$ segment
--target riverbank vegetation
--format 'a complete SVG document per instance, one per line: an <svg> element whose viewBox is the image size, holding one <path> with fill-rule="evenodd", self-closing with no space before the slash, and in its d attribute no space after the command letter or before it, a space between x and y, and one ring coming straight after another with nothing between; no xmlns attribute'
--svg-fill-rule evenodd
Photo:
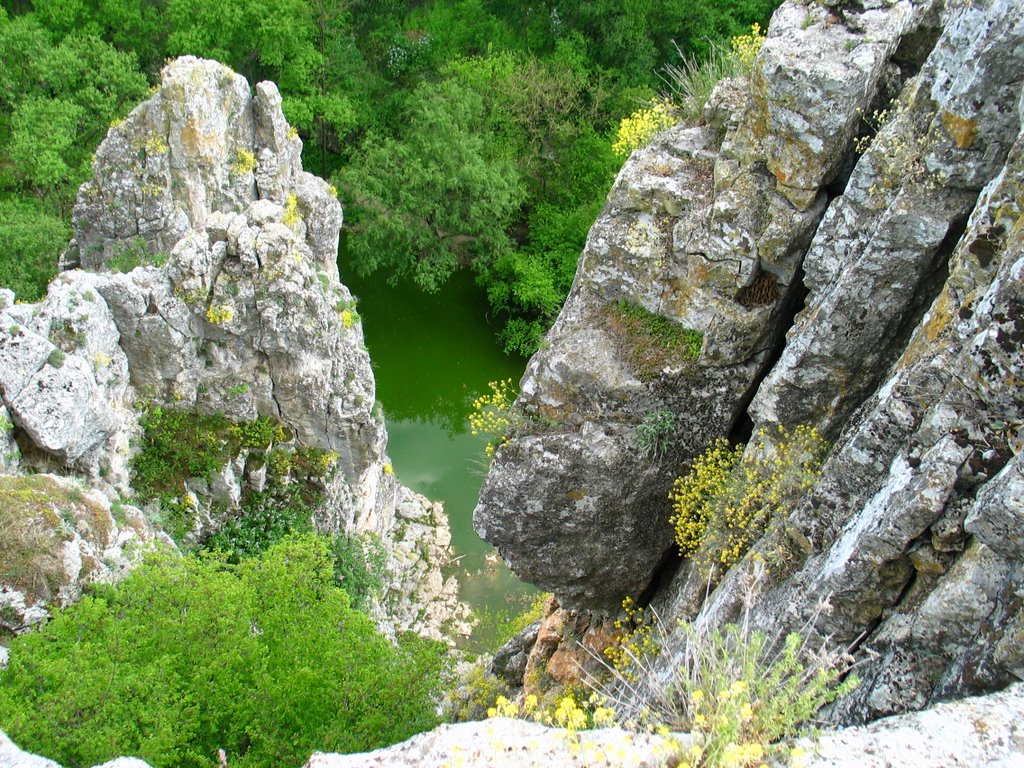
<svg viewBox="0 0 1024 768"><path fill-rule="evenodd" d="M611 151L620 122L666 87L656 73L666 65L706 59L720 42L767 21L776 0L639 3L609 0L579 4L517 0L350 0L332 5L312 0L167 1L5 0L0 8L0 210L0 282L28 301L42 295L70 232L70 214L78 186L91 174L91 154L109 127L143 99L167 57L191 53L220 60L253 81L269 79L279 84L287 117L303 137L305 168L334 181L346 206L347 245L359 270L393 279L410 279L427 292L438 289L455 269L472 268L500 321L506 348L530 353L566 296L584 240L623 158Z"/></svg>

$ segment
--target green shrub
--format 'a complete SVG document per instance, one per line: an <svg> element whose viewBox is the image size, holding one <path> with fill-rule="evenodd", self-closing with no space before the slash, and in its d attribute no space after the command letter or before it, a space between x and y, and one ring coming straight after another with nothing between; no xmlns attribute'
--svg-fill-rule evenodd
<svg viewBox="0 0 1024 768"><path fill-rule="evenodd" d="M208 768L223 747L233 768L302 764L314 749L341 752L362 751L397 742L436 724L435 701L443 670L441 645L412 638L395 647L377 633L370 619L351 608L347 594L335 585L327 540L308 535L286 538L259 556L232 567L221 553L181 558L165 551L154 552L118 587L104 587L59 614L41 630L13 640L8 668L0 672L0 727L23 747L70 765L92 765L129 753L159 768Z"/></svg>
<svg viewBox="0 0 1024 768"><path fill-rule="evenodd" d="M59 348L54 348L47 357L47 363L54 368L61 368L66 360L66 355L64 351Z"/></svg>
<svg viewBox="0 0 1024 768"><path fill-rule="evenodd" d="M156 406L146 411L139 421L144 430L141 452L132 459L133 485L144 497L150 498L166 494L177 495L182 492L184 480L191 478L209 478L237 453L237 443L230 432L231 422L223 415L202 415L187 411Z"/></svg>
<svg viewBox="0 0 1024 768"><path fill-rule="evenodd" d="M313 448L294 449L274 444L289 437L285 428L269 417L261 417L249 422L233 422L221 414L205 415L183 410L153 406L139 418L144 431L140 451L132 460L133 486L144 500L159 499L164 514L163 527L177 540L192 531L196 512L185 493L185 481L194 478L208 480L244 449L255 451L271 448L266 458L274 481L283 480L290 475L299 480L294 489L284 492L277 488L266 494L256 494L246 502L247 512L238 519L227 523L223 534L213 542L238 557L251 556L289 531L309 530L309 526L293 524L300 519L309 520L320 499L314 485L329 472L337 458L336 453Z"/></svg>
<svg viewBox="0 0 1024 768"><path fill-rule="evenodd" d="M372 533L338 534L332 541L331 548L335 582L348 593L353 605L360 608L365 607L370 600L379 596L384 584L384 574L386 559L386 552L380 538Z"/></svg>
<svg viewBox="0 0 1024 768"><path fill-rule="evenodd" d="M236 563L244 558L256 556L291 533L310 533L316 504L310 504L303 500L299 486L286 486L282 488L252 494L244 501L238 516L230 519L206 541L205 547L210 550L221 550L229 554L229 559Z"/></svg>
<svg viewBox="0 0 1024 768"><path fill-rule="evenodd" d="M51 214L40 201L29 198L0 199L0 243L4 244L0 258L0 286L12 289L20 300L35 301L45 296L48 283L57 274L57 263L60 252L71 235L71 229L67 222Z"/></svg>
<svg viewBox="0 0 1024 768"><path fill-rule="evenodd" d="M130 272L139 266L162 266L168 258L167 253L151 252L146 242L140 238L136 238L124 246L108 259L106 265L110 271L124 273Z"/></svg>

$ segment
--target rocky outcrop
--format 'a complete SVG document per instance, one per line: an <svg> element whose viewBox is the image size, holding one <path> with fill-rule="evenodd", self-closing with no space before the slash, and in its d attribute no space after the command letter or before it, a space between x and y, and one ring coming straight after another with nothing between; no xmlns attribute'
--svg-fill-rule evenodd
<svg viewBox="0 0 1024 768"><path fill-rule="evenodd" d="M142 511L132 505L119 502L111 503L105 495L74 480L46 474L24 476L0 475L0 496L3 500L0 523L3 534L0 544L0 632L17 634L25 631L47 618L50 606L66 605L79 599L84 584L115 581L135 564L150 543L160 541L170 545L169 539L153 530Z"/></svg>
<svg viewBox="0 0 1024 768"><path fill-rule="evenodd" d="M407 491L392 474L386 451L387 433L375 401L373 376L354 299L339 277L336 260L342 209L328 183L301 170L301 141L282 116L280 95L272 83L259 83L253 91L243 77L214 62L185 57L168 64L152 96L112 129L95 154L93 179L81 187L73 215L74 237L61 259L64 269L39 305L15 305L10 292L0 292L0 389L8 425L0 439L18 443L3 455L9 468L57 468L80 475L112 497L133 497L129 463L141 435L140 416L158 409L224 417L237 425L267 419L279 426L271 444L243 445L210 476L186 478L171 492L189 514L178 534L196 542L239 513L245 497L266 490L269 479L287 483L296 478L288 457L313 457L317 528L326 532L374 532L390 547L388 603L402 608L389 627L417 628L434 637L457 604L454 579L443 580L440 569L449 537L446 518L426 500ZM417 520L398 537L396 515Z"/></svg>
<svg viewBox="0 0 1024 768"><path fill-rule="evenodd" d="M674 630L677 618L712 628L745 614L770 637L812 625L838 649L851 649L860 664L862 685L831 711L836 721L862 721L1005 685L1024 676L1021 645L1021 451L1024 446L1024 239L1022 235L1024 32L1017 3L1000 0L959 4L896 2L867 4L784 4L777 10L746 92L734 83L720 86L707 109L708 127L673 129L630 158L589 238L569 301L523 380L519 408L542 426L498 449L476 513L476 524L521 576L553 591L565 608L610 609L625 593L644 594L668 628L654 680L678 668L686 633ZM716 436L754 440L747 455L769 448L777 427L815 426L833 442L817 484L740 564L710 579L689 561L673 562L667 495L673 478ZM636 372L634 344L616 344L611 316L624 299L703 336L700 356L689 364L660 359L645 382ZM674 414L673 447L652 460L640 460L635 428L653 408ZM711 165L700 187L693 164L701 153Z"/></svg>
<svg viewBox="0 0 1024 768"><path fill-rule="evenodd" d="M681 462L701 451L711 439L741 430L745 411L801 295L800 261L824 212L831 188L842 176L860 116L887 91L893 55L902 40L925 23L928 6L897 1L882 8L850 13L846 24L829 24L824 6L788 4L776 14L750 83L718 88L708 109L711 125L674 128L631 157L616 180L605 207L589 235L569 297L542 349L529 362L517 404L531 428L498 451L474 516L478 533L496 546L519 576L555 593L566 607L613 609L626 595L644 592L671 546L666 493ZM652 454L637 435L644 421L668 410L674 418L662 437L665 450Z"/></svg>

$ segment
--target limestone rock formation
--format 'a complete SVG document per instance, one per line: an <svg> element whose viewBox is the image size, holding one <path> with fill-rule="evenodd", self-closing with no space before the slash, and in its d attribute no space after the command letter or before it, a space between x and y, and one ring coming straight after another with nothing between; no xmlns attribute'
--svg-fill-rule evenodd
<svg viewBox="0 0 1024 768"><path fill-rule="evenodd" d="M449 538L446 519L424 499L403 488L392 474L386 451L387 433L375 400L373 376L354 299L339 277L336 260L342 209L328 183L301 170L301 141L284 119L279 92L272 83L259 83L253 92L244 78L215 62L186 57L168 63L152 96L112 129L95 154L93 179L81 187L73 215L74 237L61 259L64 269L39 305L15 305L10 291L0 291L0 384L3 463L10 470L56 467L79 475L112 498L133 496L129 465L141 433L139 415L159 409L222 415L236 424L266 418L281 426L274 447L291 455L310 450L325 464L315 482L322 498L314 523L326 533L374 531L400 557L389 562L389 601L403 610L389 627L416 628L435 637L452 610L463 616L454 579L443 579L439 570ZM269 444L243 448L209 478L188 478L176 492L193 515L183 533L197 541L237 514L244 494L265 490L270 466L287 482L291 470L273 466ZM396 514L416 518L396 545Z"/></svg>
<svg viewBox="0 0 1024 768"><path fill-rule="evenodd" d="M708 115L727 111L738 89L750 92L723 138L714 125L673 128L633 155L620 173L584 249L572 291L542 349L529 362L518 405L530 427L498 451L475 513L477 531L496 546L519 576L556 593L564 606L607 609L647 588L670 546L666 495L680 462L702 450L710 440L741 429L746 408L801 297L800 261L824 212L831 188L841 177L861 115L886 93L891 60L902 39L924 24L928 6L902 1L849 13L845 24L829 24L825 7L787 3L776 14L750 83L716 91ZM639 424L662 411L672 412L675 426L662 437L669 450L651 455L637 439Z"/></svg>
<svg viewBox="0 0 1024 768"><path fill-rule="evenodd" d="M945 768L1012 768L1024 761L1024 686L1016 685L1003 692L940 705L926 711L880 720L868 726L826 731L815 740L803 740L800 745L807 750L806 768L916 768L935 765ZM671 752L660 736L635 734L613 728L571 733L521 720L499 719L442 726L397 745L368 753L346 755L314 753L304 768L366 768L399 764L408 768L437 768L459 765L469 768L547 768L551 766L606 766L610 768L655 768L664 764ZM0 768L61 768L55 762L23 752L0 731ZM119 758L94 768L148 768L147 764L134 758ZM690 742L687 734L672 734L684 747Z"/></svg>
<svg viewBox="0 0 1024 768"><path fill-rule="evenodd" d="M830 713L837 721L858 722L1001 686L1024 677L1020 522L1024 425L1024 243L1020 225L1024 170L1024 32L1019 3L997 0L950 4L893 2L782 5L775 15L743 101L734 82L716 89L706 111L708 126L672 129L629 159L589 237L569 300L522 381L520 434L498 450L476 512L476 525L521 576L555 593L563 607L608 610L627 593L651 601L669 631L654 670L663 678L677 668L685 633L673 630L678 618L711 628L746 614L771 637L812 625L836 649L850 648L861 665L862 685ZM833 442L817 484L740 564L710 578L690 561L673 560L667 496L672 480L717 435L750 442L748 456L769 449L779 426L814 425ZM690 363L662 354L641 374L636 355L644 334L620 341L622 300L703 335L700 357ZM642 458L636 426L660 409L675 415L670 450Z"/></svg>

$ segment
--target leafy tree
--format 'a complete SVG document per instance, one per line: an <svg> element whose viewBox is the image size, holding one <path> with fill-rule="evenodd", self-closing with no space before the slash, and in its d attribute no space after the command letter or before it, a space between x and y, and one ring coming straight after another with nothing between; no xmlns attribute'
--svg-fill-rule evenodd
<svg viewBox="0 0 1024 768"><path fill-rule="evenodd" d="M440 681L442 652L438 645L412 639L397 647L378 634L369 619L351 608L347 594L335 585L326 539L308 535L285 539L259 556L232 567L220 553L182 558L168 552L150 553L143 565L117 587L103 587L55 617L45 628L13 641L9 667L0 673L0 727L27 749L45 754L69 765L92 765L122 754L134 754L157 766L210 766L219 748L226 749L232 767L300 765L314 749L344 752L366 750L400 740L436 724L433 700Z"/></svg>
<svg viewBox="0 0 1024 768"><path fill-rule="evenodd" d="M434 85L424 83L411 95L401 134L396 138L369 136L356 160L335 177L350 212L349 248L357 268L365 274L386 266L394 278L409 277L425 290L436 291L456 267L491 259L511 247L506 233L524 193L514 163L495 153L491 134L485 127L483 101L477 94L450 80Z"/></svg>
<svg viewBox="0 0 1024 768"><path fill-rule="evenodd" d="M79 175L74 149L77 145L78 129L84 110L69 100L31 97L20 102L11 116L10 138L6 149L12 161L13 180L17 185L43 194L63 187ZM44 134L38 129L44 125L48 127Z"/></svg>
<svg viewBox="0 0 1024 768"><path fill-rule="evenodd" d="M14 290L18 298L27 301L34 301L44 296L49 281L55 272L59 252L70 236L70 228L64 220L48 214L39 203L31 198L0 200L0 285Z"/></svg>
<svg viewBox="0 0 1024 768"><path fill-rule="evenodd" d="M162 13L162 4L146 0L33 0L34 15L56 41L78 31L104 40L120 50L133 52L149 71L155 71L161 63L168 31L166 18Z"/></svg>
<svg viewBox="0 0 1024 768"><path fill-rule="evenodd" d="M67 216L76 189L89 172L89 156L112 120L121 116L146 94L147 83L132 54L121 53L91 33L75 32L52 45L48 33L31 13L11 20L0 19L0 150L5 159L0 174L0 197L27 193L47 202L50 214ZM53 252L57 253L64 243L53 243ZM48 231L49 224L44 220L40 229Z"/></svg>

